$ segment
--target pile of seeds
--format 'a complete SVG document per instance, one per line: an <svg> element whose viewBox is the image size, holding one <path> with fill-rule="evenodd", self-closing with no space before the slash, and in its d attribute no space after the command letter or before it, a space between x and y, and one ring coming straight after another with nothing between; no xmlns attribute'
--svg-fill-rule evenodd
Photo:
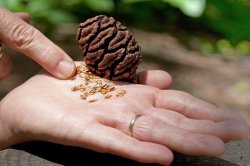
<svg viewBox="0 0 250 166"><path fill-rule="evenodd" d="M80 98L83 100L88 100L88 102L94 102L98 101L98 98L89 97L97 94L102 94L104 99L108 99L112 97L112 93L111 95L110 92L116 91L116 88L108 83L110 83L110 81L109 80L105 78L101 78L92 74L84 64L81 64L81 65L77 67L77 75L85 80L84 83L77 85L72 87L71 90L75 92L76 91L80 91L81 93ZM125 95L127 91L123 90L117 90L116 97L121 97Z"/></svg>

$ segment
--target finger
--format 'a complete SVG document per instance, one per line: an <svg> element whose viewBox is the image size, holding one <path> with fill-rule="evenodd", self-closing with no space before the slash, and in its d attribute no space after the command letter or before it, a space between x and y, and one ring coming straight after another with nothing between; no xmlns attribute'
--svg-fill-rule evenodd
<svg viewBox="0 0 250 166"><path fill-rule="evenodd" d="M247 138L249 134L249 131L248 126L241 122L236 120L227 120L219 122L215 122L210 120L202 120L190 119L181 114L180 113L168 110L160 109L153 109L149 114L154 117L157 118L161 119L162 121L179 128L184 129L188 131L199 133L213 135L220 138L221 139L225 142L227 142L231 140L242 140Z"/></svg>
<svg viewBox="0 0 250 166"><path fill-rule="evenodd" d="M86 130L85 125L80 125L74 124L70 131L70 135L66 137L62 137L62 139L56 138L50 138L46 140L48 141L68 145L81 147L86 148L99 152L112 154L124 157L129 159L134 160L145 163L158 163L166 165L171 163L173 159L173 155L171 151L167 148L161 145L156 144L152 143L142 142L131 137L127 135L116 129L99 124L89 125ZM62 129L61 133L65 132ZM66 131L67 134L69 131Z"/></svg>
<svg viewBox="0 0 250 166"><path fill-rule="evenodd" d="M28 13L20 12L21 13L16 13L14 14L23 20L28 23L30 22L30 17Z"/></svg>
<svg viewBox="0 0 250 166"><path fill-rule="evenodd" d="M191 132L175 127L164 122L156 118L149 116L144 115L138 118L134 125L133 130L133 136L138 139L145 142L152 142L164 145L174 151L182 153L188 155L197 155L202 156L200 155L211 156L219 156L223 154L225 146L222 140L214 136L210 135Z"/></svg>
<svg viewBox="0 0 250 166"><path fill-rule="evenodd" d="M209 155L216 156L221 154L224 150L224 143L218 138L214 136L205 134L188 131L172 125L165 122L158 118L153 117L142 113L136 113L142 115L136 121L133 130L133 136L138 139L145 142L151 142L160 144L164 145L172 150L189 155ZM112 114L112 111L99 116L99 117L101 123L111 127L116 128L128 135L129 131L129 125L131 120L135 115L135 109L134 112L131 108L127 107L127 108L122 109L118 112L120 113ZM107 114L117 115L115 116L108 116ZM148 112L147 110L143 113Z"/></svg>
<svg viewBox="0 0 250 166"><path fill-rule="evenodd" d="M40 32L33 27L5 9L0 7L0 24L1 32L0 30L1 41L5 43L13 49L17 51L21 52L29 57L34 60L42 66L54 76L61 79L65 79L71 77L75 72L75 65L70 57L66 53L47 38Z"/></svg>
<svg viewBox="0 0 250 166"><path fill-rule="evenodd" d="M152 70L150 71L143 71L141 72L137 75L139 83L142 84L155 87L161 89L168 89L170 88L172 83L172 79L171 75L164 71L160 70Z"/></svg>
<svg viewBox="0 0 250 166"><path fill-rule="evenodd" d="M173 158L173 154L172 153L169 149L164 146L157 144L149 142L142 142L127 135L116 129L109 127L101 125L95 127L95 130L99 132L96 133L92 133L92 138L91 142L95 147L97 146L102 148L100 149L95 149L98 151L117 155L144 163L157 163L161 164L168 165L172 162Z"/></svg>
<svg viewBox="0 0 250 166"><path fill-rule="evenodd" d="M12 63L10 57L4 52L1 58L0 59L0 80L4 79L5 78L11 73L12 67Z"/></svg>
<svg viewBox="0 0 250 166"><path fill-rule="evenodd" d="M178 112L189 118L196 119L204 119L211 120L217 122L219 121L233 119L243 121L243 120L238 114L234 113L234 112L221 110L217 108L213 105L209 103L194 97L187 93L179 91L171 90L166 90L164 91L160 91L156 94L155 99L155 107L171 110Z"/></svg>

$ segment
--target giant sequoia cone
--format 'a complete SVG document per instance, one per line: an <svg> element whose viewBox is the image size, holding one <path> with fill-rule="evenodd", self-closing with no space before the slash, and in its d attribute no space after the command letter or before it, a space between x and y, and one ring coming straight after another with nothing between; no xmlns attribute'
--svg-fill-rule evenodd
<svg viewBox="0 0 250 166"><path fill-rule="evenodd" d="M142 59L141 53L140 46L138 46L136 41L130 32L125 28L127 27L122 26L120 22L116 22L113 17L109 17L102 15L88 19L84 22L80 24L77 34L77 40L80 47L83 53L85 62L90 71L102 77L108 78L112 80L116 80L131 81L135 78L136 74L136 70Z"/></svg>

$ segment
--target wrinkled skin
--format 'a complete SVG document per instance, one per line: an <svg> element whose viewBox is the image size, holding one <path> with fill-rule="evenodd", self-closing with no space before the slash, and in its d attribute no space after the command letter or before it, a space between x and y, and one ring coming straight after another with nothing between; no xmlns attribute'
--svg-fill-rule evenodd
<svg viewBox="0 0 250 166"><path fill-rule="evenodd" d="M3 47L9 46L8 47L32 59L40 65L55 77L59 79L67 79L71 77L75 72L75 66L73 60L60 48L51 41L38 30L32 26L27 23L30 21L28 13L13 13L4 8L0 5L0 42ZM1 59L0 57L0 80L6 78L10 73L12 69L12 65L11 58L5 50Z"/></svg>
<svg viewBox="0 0 250 166"><path fill-rule="evenodd" d="M33 77L10 93L1 101L0 110L0 145L4 147L23 142L34 140L40 140L86 148L99 152L110 153L141 162L148 163L157 163L168 165L172 162L173 158L172 150L189 155L203 155L216 156L221 155L224 151L224 143L233 140L241 140L249 137L249 129L240 117L234 113L220 110L206 102L193 97L186 93L173 90L162 90L158 88L146 85L136 84L130 84L122 82L112 82L116 85L116 89L124 89L128 92L122 97L113 97L109 99L100 99L96 102L90 103L79 98L79 93L70 91L72 86L82 83L83 79L78 77L74 80L59 80L44 72ZM136 120L133 130L133 137L128 135L128 127L130 121L136 114L143 115ZM147 84L147 79L140 78L141 82ZM162 83L156 87L165 87Z"/></svg>

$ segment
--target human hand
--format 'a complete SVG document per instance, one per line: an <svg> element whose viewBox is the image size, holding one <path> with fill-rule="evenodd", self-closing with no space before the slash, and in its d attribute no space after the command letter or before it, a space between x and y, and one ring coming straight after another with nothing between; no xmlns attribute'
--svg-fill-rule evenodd
<svg viewBox="0 0 250 166"><path fill-rule="evenodd" d="M72 59L60 48L52 42L40 32L29 24L24 21L29 21L29 16L24 13L15 14L10 12L2 7L0 7L0 44L6 45L15 50L22 53L35 61L40 64L40 65L54 76L61 79L65 79L71 77L75 72L75 66ZM4 52L3 56L0 60L0 80L6 77L10 72L12 67L10 57Z"/></svg>
<svg viewBox="0 0 250 166"><path fill-rule="evenodd" d="M206 102L193 97L186 93L172 90L163 90L145 85L135 84L131 84L123 82L110 82L115 85L117 90L122 89L128 92L122 97L113 97L109 99L100 98L97 102L89 102L86 100L81 100L78 93L70 90L73 86L84 83L83 79L77 76L75 80L57 80L47 73L42 73L33 77L22 85L11 92L1 101L0 110L0 146L4 147L23 142L34 140L40 140L86 148L105 153L109 153L146 163L151 163L170 164L173 159L173 151L183 153L189 155L205 155L216 156L221 155L224 151L224 142L244 139L249 136L249 129L240 117L233 113L220 110ZM133 137L129 136L129 123L136 114L141 115L136 121L133 128ZM144 80L144 82L150 83L153 80Z"/></svg>

